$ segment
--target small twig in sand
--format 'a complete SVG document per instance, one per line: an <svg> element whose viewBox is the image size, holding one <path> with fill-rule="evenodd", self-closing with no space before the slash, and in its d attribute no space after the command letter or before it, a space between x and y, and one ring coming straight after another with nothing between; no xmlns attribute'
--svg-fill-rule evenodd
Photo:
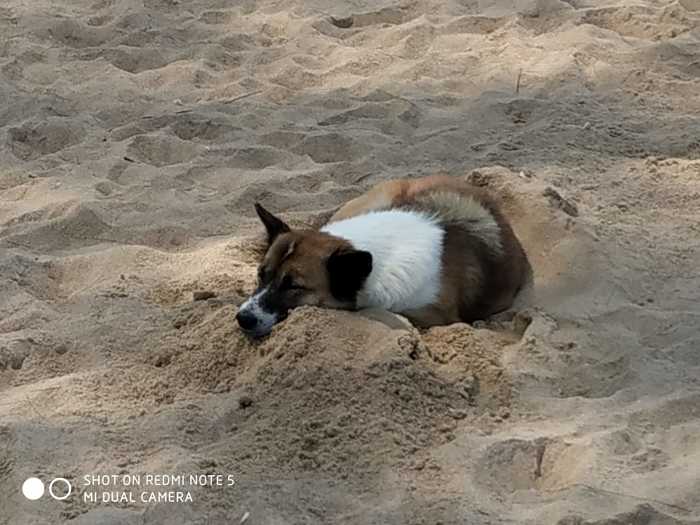
<svg viewBox="0 0 700 525"><path fill-rule="evenodd" d="M253 92L248 93L226 100L220 102L224 104L228 104L259 94L265 90L261 89ZM194 107L184 109L180 110L174 112L175 115L190 113L196 108ZM149 119L156 118L156 115L144 115L140 118L145 119ZM180 105L184 104L180 101L175 101L180 103L176 105ZM285 56L292 55L291 54Z"/></svg>
<svg viewBox="0 0 700 525"><path fill-rule="evenodd" d="M519 71L517 78L516 85L515 93L518 94L519 94L520 87L522 74L522 67Z"/></svg>
<svg viewBox="0 0 700 525"><path fill-rule="evenodd" d="M366 179L374 174L374 172L368 172L370 173L366 173L353 180L353 186L362 182Z"/></svg>
<svg viewBox="0 0 700 525"><path fill-rule="evenodd" d="M222 103L227 104L229 104L261 93L263 91L262 89L256 91L245 94L235 97L231 99L222 101Z"/></svg>

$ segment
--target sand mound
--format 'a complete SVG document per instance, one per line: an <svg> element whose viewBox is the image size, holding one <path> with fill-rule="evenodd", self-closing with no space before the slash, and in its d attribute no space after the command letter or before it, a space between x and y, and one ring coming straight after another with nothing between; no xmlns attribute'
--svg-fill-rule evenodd
<svg viewBox="0 0 700 525"><path fill-rule="evenodd" d="M0 466L0 524L238 523L285 523L655 525L700 523L700 423L698 383L700 156L699 6L696 1L601 4L595 1L522 0L375 2L80 1L66 5L8 0L0 8ZM259 200L297 226L320 224L339 206L383 179L445 172L497 192L533 264L535 282L510 313L481 323L416 331L395 315L298 309L264 341L250 342L233 323L237 307L253 287L261 230L251 204ZM84 474L233 473L235 489L197 488L188 504L96 503L85 500ZM17 489L28 476L72 479L76 493L64 501L27 501Z"/></svg>

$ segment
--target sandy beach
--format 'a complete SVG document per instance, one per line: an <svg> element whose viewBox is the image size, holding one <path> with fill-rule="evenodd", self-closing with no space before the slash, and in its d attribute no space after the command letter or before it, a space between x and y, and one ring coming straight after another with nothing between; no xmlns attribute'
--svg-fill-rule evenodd
<svg viewBox="0 0 700 525"><path fill-rule="evenodd" d="M5 0L0 7L0 525L238 524L479 525L700 525L700 2L696 0L463 0L435 1L75 0L64 2ZM298 308L263 341L249 341L234 324L237 307L253 289L263 231L252 206L256 200L298 227L322 224L340 205L382 180L435 173L462 177L497 194L534 267L534 289L519 300L514 317L419 331L392 315ZM27 500L19 487L33 475L45 481L64 477L73 487L68 498ZM141 493L188 492L192 501L150 500ZM181 475L181 484L147 484L146 475ZM118 476L116 483L100 485L85 480L90 475Z"/></svg>

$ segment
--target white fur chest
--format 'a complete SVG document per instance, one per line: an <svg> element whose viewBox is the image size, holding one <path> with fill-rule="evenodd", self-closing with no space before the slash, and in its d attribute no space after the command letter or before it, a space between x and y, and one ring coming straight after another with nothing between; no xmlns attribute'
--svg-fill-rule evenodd
<svg viewBox="0 0 700 525"><path fill-rule="evenodd" d="M357 249L371 252L373 260L371 272L358 296L358 307L381 307L398 313L423 307L436 301L440 290L444 231L438 223L428 215L420 212L397 210L390 210L370 213L328 224L321 231L346 239Z"/></svg>

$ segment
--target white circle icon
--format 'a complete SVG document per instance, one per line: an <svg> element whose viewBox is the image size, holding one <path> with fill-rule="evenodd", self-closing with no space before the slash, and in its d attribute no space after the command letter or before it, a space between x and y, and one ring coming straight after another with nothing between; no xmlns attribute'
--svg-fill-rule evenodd
<svg viewBox="0 0 700 525"><path fill-rule="evenodd" d="M45 490L44 484L39 478L31 477L26 479L22 485L22 492L25 497L30 500L36 500L40 499L43 495Z"/></svg>
<svg viewBox="0 0 700 525"><path fill-rule="evenodd" d="M72 487L70 483L67 479L59 477L52 480L49 486L49 494L55 499L60 501L65 499L69 497L72 491ZM65 484L66 490L65 494L61 495L56 495L53 489L55 482L61 482Z"/></svg>

